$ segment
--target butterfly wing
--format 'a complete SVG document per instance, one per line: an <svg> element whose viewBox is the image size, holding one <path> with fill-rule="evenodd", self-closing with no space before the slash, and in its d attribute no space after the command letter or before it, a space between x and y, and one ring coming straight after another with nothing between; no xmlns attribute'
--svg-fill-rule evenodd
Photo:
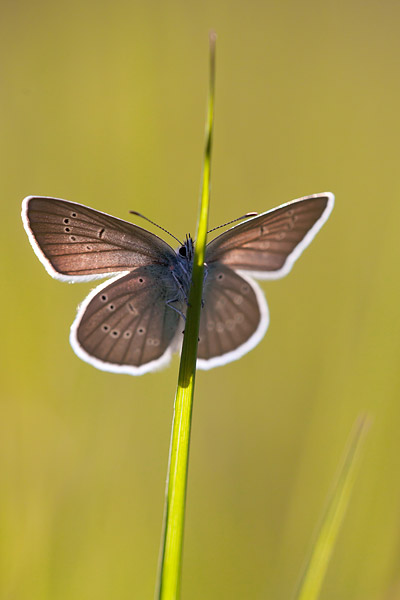
<svg viewBox="0 0 400 600"><path fill-rule="evenodd" d="M301 198L261 214L233 227L210 242L206 249L206 263L221 262L236 270L248 271L251 275L261 279L275 279L286 275L302 252L310 243L316 234L328 218L333 208L334 202L334 196L330 193L324 193Z"/></svg>
<svg viewBox="0 0 400 600"><path fill-rule="evenodd" d="M66 281L81 281L94 279L118 272L126 272L137 266L153 264L168 264L175 256L173 249L159 237L131 223L79 204L59 199L47 197L28 197L23 201L22 216L25 229L35 252L51 276Z"/></svg>
<svg viewBox="0 0 400 600"><path fill-rule="evenodd" d="M329 216L334 204L334 197L330 192L301 198L250 219L230 229L210 242L206 249L206 261L208 269L203 291L204 307L201 313L198 353L198 368L208 369L225 364L242 356L254 347L263 337L267 329L269 321L268 307L263 293L255 281L245 273L263 279L276 279L288 273L299 256L312 240Z"/></svg>
<svg viewBox="0 0 400 600"><path fill-rule="evenodd" d="M257 283L250 278L238 274L223 264L216 263L209 265L203 291L204 306L201 313L200 323L197 366L202 369L208 369L228 363L241 357L257 345L264 335L268 327L269 319L268 307L264 296Z"/></svg>
<svg viewBox="0 0 400 600"><path fill-rule="evenodd" d="M175 348L175 342L179 332L178 325L180 318L179 314L165 303L174 297L175 292L173 279L165 275L165 267L154 265L140 267L129 273L115 278L102 284L92 291L79 308L76 318L71 328L71 345L79 357L96 367L106 371L138 375L161 368L168 363Z"/></svg>

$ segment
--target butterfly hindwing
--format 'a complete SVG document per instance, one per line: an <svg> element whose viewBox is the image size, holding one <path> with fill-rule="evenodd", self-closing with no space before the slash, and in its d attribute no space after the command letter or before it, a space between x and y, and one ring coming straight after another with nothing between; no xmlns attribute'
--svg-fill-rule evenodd
<svg viewBox="0 0 400 600"><path fill-rule="evenodd" d="M204 287L203 296L204 306L201 312L198 351L198 368L209 369L226 363L235 360L246 353L260 341L264 335L269 323L268 309L264 295L258 285L249 278L235 272L223 264L214 263L209 265Z"/></svg>
<svg viewBox="0 0 400 600"><path fill-rule="evenodd" d="M334 197L330 192L301 198L261 214L233 227L214 239L207 245L206 254L206 262L211 263L215 261L221 262L236 270L243 270L260 279L274 279L286 275L302 252L307 247L329 216L334 204Z"/></svg>
<svg viewBox="0 0 400 600"><path fill-rule="evenodd" d="M174 348L174 340L179 330L178 325L181 316L165 302L173 297L174 291L169 278L165 277L165 267L154 265L140 267L126 275L120 276L97 287L86 299L79 309L71 330L71 344L78 355L86 361L103 370L133 374L140 374L160 368L168 363Z"/></svg>
<svg viewBox="0 0 400 600"><path fill-rule="evenodd" d="M154 234L131 223L79 204L59 199L46 197L29 197L24 200L22 214L24 225L34 250L48 272L55 278L70 281L79 281L88 280L119 272L127 271L137 266L153 264L166 264L175 257L174 251L168 244Z"/></svg>

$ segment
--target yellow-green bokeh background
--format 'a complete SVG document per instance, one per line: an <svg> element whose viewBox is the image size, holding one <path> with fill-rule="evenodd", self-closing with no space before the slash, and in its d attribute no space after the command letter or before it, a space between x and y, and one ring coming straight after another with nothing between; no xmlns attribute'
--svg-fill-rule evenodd
<svg viewBox="0 0 400 600"><path fill-rule="evenodd" d="M293 592L349 432L358 413L367 410L373 419L355 489L322 592L324 600L393 600L400 597L400 337L399 220L400 5L393 1L205 1L34 2L3 1L0 31L2 352L0 434L0 598L9 600L144 599L153 595L162 518L164 487L178 359L166 371L137 378L103 373L78 360L69 346L68 333L77 305L91 289L90 284L68 285L51 279L33 253L20 220L20 201L29 194L51 195L77 201L127 219L130 208L141 211L181 237L195 228L203 148L208 65L208 31L212 26L218 32L216 118L210 227L252 210L263 211L300 196L328 190L336 194L336 206L329 221L286 279L262 284L270 304L271 326L262 343L239 362L198 375L194 412L181 596L186 599L288 599Z"/></svg>

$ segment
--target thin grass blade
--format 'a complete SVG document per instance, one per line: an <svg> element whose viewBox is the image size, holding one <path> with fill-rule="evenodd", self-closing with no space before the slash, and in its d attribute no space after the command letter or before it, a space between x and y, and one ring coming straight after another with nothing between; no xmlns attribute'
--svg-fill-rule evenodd
<svg viewBox="0 0 400 600"><path fill-rule="evenodd" d="M348 444L324 513L313 544L310 555L306 565L295 596L295 600L314 600L318 598L334 547L349 503L355 479L356 470L360 457L362 444L369 425L369 419L364 415L360 415L357 420L349 439Z"/></svg>

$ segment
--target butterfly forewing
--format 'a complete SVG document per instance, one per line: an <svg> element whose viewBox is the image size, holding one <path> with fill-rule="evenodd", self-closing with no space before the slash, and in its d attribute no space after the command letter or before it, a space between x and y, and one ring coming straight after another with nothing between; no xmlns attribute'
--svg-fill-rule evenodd
<svg viewBox="0 0 400 600"><path fill-rule="evenodd" d="M208 369L231 361L245 354L261 340L268 326L268 310L264 296L256 283L239 275L229 268L221 264L211 264L208 269L203 295L204 305L201 313L198 350L198 367Z"/></svg>
<svg viewBox="0 0 400 600"><path fill-rule="evenodd" d="M235 269L247 271L255 276L263 279L280 277L288 273L293 264L304 249L311 241L328 217L333 207L333 194L327 193L307 197L294 201L262 214L232 228L216 238L208 244L206 252L206 262L211 263L215 261L221 262Z"/></svg>
<svg viewBox="0 0 400 600"><path fill-rule="evenodd" d="M130 273L97 288L79 309L77 317L72 327L71 341L78 354L87 361L103 369L135 374L156 368L168 362L172 351L171 345L177 333L180 317L178 313L165 303L174 295L173 280L166 278L165 267L154 265L137 268Z"/></svg>
<svg viewBox="0 0 400 600"><path fill-rule="evenodd" d="M174 257L174 252L168 244L153 234L133 224L79 204L59 199L43 197L30 197L24 200L23 211L24 224L35 251L50 274L55 277L70 280L89 279L116 272L127 271L138 266L153 264L168 264Z"/></svg>

